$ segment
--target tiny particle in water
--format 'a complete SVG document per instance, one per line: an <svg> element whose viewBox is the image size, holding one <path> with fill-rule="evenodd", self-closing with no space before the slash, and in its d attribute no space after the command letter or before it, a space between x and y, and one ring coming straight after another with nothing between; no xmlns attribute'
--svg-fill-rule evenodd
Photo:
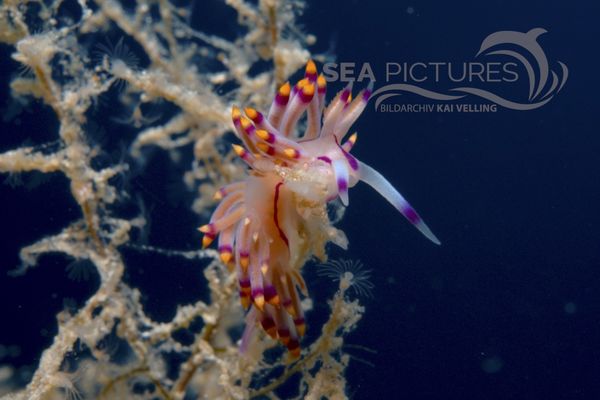
<svg viewBox="0 0 600 400"><path fill-rule="evenodd" d="M497 356L492 356L484 359L481 363L481 367L483 371L487 373L492 374L499 372L502 368L503 366L503 362L501 358Z"/></svg>
<svg viewBox="0 0 600 400"><path fill-rule="evenodd" d="M564 310L566 314L573 314L577 311L577 307L575 303L571 302L567 302L564 306Z"/></svg>

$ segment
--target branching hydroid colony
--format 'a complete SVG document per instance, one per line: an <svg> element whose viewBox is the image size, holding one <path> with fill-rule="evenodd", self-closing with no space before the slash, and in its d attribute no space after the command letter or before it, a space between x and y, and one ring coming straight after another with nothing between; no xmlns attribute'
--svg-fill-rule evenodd
<svg viewBox="0 0 600 400"><path fill-rule="evenodd" d="M231 104L250 104L259 109L268 109L272 93L310 58L305 47L315 41L295 26L301 2L226 0L222 6L235 9L244 34L231 42L192 25L194 9L179 7L180 2L95 0L74 2L10 1L0 4L0 42L11 47L12 58L20 65L10 83L12 109L40 107L52 112L58 125L51 145L25 145L0 153L0 173L13 175L34 172L64 176L81 218L56 222L52 234L22 248L20 274L43 263L46 253L63 253L71 262L84 262L98 271L99 287L79 308L66 308L57 315L56 334L42 355L30 381L18 382L16 366L3 365L3 376L14 376L0 382L0 393L8 399L55 399L68 395L102 399L149 398L180 399L186 398L242 399L265 394L275 398L274 390L294 374L301 373L297 395L312 399L345 397L344 371L350 359L342 350L343 336L354 328L365 310L347 294L354 281L352 272L345 271L330 303L332 311L317 340L299 347L304 311L295 287L305 285L298 271L310 255L326 259L324 244L329 240L344 246L346 237L330 225L325 207L335 196L348 203L347 189L361 179L376 188L432 240L436 240L413 211L381 176L349 155L355 136L343 141L346 131L365 106L369 88L350 102L350 87L337 96L321 118L325 101L324 84L310 63L306 78L295 86L282 86L267 116L251 108L231 110ZM182 181L197 197L190 207L203 220L215 206L212 196L219 187L220 202L211 224L202 228L208 240L219 234L219 250L175 251L137 245L132 240L162 208L153 208L134 217L122 213L121 205L135 203L130 193L116 183L146 172L145 167L153 163L150 148L167 151L173 164L187 162L183 154L193 154ZM196 302L180 305L165 322L154 321L143 307L144 292L123 280L126 271L138 269L135 259L124 262L124 248L188 258L204 269L207 295L199 293ZM109 161L98 162L99 156L111 152L95 139L93 124L104 129L109 137L125 140L126 153ZM265 359L265 350L277 346L268 336L252 330L258 320L268 333L283 340L297 357L292 363L284 351ZM252 305L240 355L238 337L230 334L244 322L237 291L245 305ZM223 138L234 127L245 147L225 148ZM117 362L106 342L117 341L127 349ZM307 113L308 130L301 136L294 129L301 114ZM267 60L273 67L260 73L249 72L257 62ZM181 343L173 334L183 330L191 333L193 343ZM166 111L162 115L149 115L148 106ZM150 388L144 395L135 390L140 383ZM251 171L235 158L236 153L251 166ZM28 329L8 323L3 329ZM202 327L197 333L188 329L193 323ZM199 238L190 228L190 243ZM237 271L231 271L224 265L233 262ZM35 140L38 132L24 133ZM173 293L173 287L164 287L164 293ZM212 12L202 4L202 13Z"/></svg>

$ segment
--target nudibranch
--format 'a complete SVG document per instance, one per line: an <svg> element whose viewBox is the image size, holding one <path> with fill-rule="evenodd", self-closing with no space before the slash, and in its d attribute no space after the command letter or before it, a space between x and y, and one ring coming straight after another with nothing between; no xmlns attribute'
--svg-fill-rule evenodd
<svg viewBox="0 0 600 400"><path fill-rule="evenodd" d="M352 83L348 84L325 108L326 81L323 75L317 75L316 63L309 61L306 66L305 76L292 87L287 82L278 89L267 116L252 108L232 108L233 127L243 145L233 145L234 152L250 167L245 180L222 187L214 196L220 202L212 215L209 223L198 229L204 234L203 247L209 246L218 236L218 249L222 262L236 269L239 280L239 296L244 309L248 309L246 330L242 339L242 352L259 324L270 337L279 339L296 358L300 353L300 338L305 334L305 322L299 291L307 297L306 285L300 273L301 268L312 255L325 260L325 244L330 241L343 245L339 231L332 227L327 214L327 203L339 198L346 207L349 203L348 189L361 180L371 186L395 207L412 224L434 243L441 244L415 210L395 188L379 173L350 154L357 137L356 132L344 141L348 131L367 105L373 87L372 82L352 100ZM303 133L298 132L298 123L305 114L305 128Z"/></svg>

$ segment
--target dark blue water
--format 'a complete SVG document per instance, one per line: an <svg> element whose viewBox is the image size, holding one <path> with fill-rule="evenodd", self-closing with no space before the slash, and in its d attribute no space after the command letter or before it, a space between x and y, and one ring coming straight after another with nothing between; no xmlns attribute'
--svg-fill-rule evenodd
<svg viewBox="0 0 600 400"><path fill-rule="evenodd" d="M332 248L332 256L361 260L372 273L374 298L364 299L367 311L357 330L347 338L348 353L367 362L352 361L346 375L351 398L466 399L600 399L600 211L600 177L597 97L600 93L597 44L599 6L592 0L573 5L558 1L360 2L335 1L310 5L301 22L319 38L314 52L331 50L338 62L371 63L377 72L376 88L386 84L382 71L387 62L472 61L486 35L499 31L526 32L539 26L549 31L537 38L555 69L558 59L570 69L564 88L546 105L528 112L505 109L484 113L382 113L369 106L355 127L360 137L352 153L384 174L412 203L443 243L438 247L426 240L375 192L362 183L350 191L350 206L341 225L351 240L348 252ZM23 277L12 278L0 273L1 344L19 346L21 351L0 361L21 367L34 366L56 331L55 314L66 304L76 308L97 288L96 275L80 283L67 278L65 268L71 261L59 255L43 257L39 266ZM18 248L60 228L80 215L63 177L26 174L19 185L0 185L2 234L0 270L6 271L18 265ZM183 192L177 177L186 169L170 166L164 153L154 151L144 173L122 184L142 197L153 222L145 243L170 249L193 249L199 244L195 229L202 221L188 210L193 194L173 198L168 192ZM190 262L125 250L125 258L136 268L127 269L127 282L145 289L144 303L151 317L167 320L177 305L203 297L201 268ZM2 123L0 149L4 151L29 140L39 144L54 139L55 124L48 109L36 103L18 117ZM335 284L323 281L308 265L306 273L315 298L324 300L332 295ZM523 100L526 84L490 86L506 97ZM328 309L322 304L307 318L310 334L318 332ZM437 103L414 95L404 95L389 103ZM4 46L0 54L1 71L15 70ZM1 84L1 107L8 107L6 77ZM105 129L111 135L123 128L108 122Z"/></svg>

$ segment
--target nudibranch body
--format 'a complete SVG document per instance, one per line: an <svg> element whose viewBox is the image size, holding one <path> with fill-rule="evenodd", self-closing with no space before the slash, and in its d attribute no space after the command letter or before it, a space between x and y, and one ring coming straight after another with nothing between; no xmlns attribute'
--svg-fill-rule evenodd
<svg viewBox="0 0 600 400"><path fill-rule="evenodd" d="M277 338L297 357L300 353L299 339L305 333L305 322L298 289L307 297L306 285L300 273L301 268L310 256L326 259L325 244L330 241L345 246L345 238L341 232L332 227L327 214L326 204L339 197L344 206L349 205L348 189L360 181L366 182L382 195L428 238L436 244L440 243L417 213L397 190L379 173L349 154L357 138L356 132L344 141L347 132L365 108L372 92L372 83L352 99L352 83L342 89L325 109L326 81L322 75L317 76L315 62L309 61L306 67L305 77L292 87L287 82L279 89L266 116L251 108L246 108L243 115L239 108L233 106L232 117L234 128L243 145L233 145L235 153L250 167L247 179L222 187L215 196L220 202L207 225L201 226L200 231L204 233L203 246L208 246L218 235L218 248L222 262L236 269L239 279L239 292L242 305L250 310L247 317L247 325L242 342L242 351L259 323L269 336ZM306 128L301 135L297 130L298 121L306 114Z"/></svg>

